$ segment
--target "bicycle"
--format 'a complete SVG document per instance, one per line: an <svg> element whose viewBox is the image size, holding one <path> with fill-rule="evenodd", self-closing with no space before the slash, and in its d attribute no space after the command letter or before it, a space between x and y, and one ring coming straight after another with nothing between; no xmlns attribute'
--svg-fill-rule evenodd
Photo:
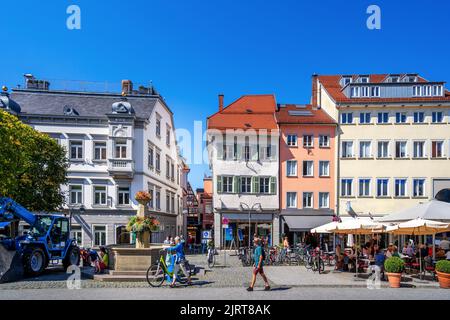
<svg viewBox="0 0 450 320"><path fill-rule="evenodd" d="M318 249L313 250L313 252L311 256L311 268L314 272L319 271L319 273L324 272L325 268L324 260L322 259L320 249L316 248Z"/></svg>
<svg viewBox="0 0 450 320"><path fill-rule="evenodd" d="M160 257L157 263L149 267L146 274L146 279L150 286L155 287L159 287L165 282L166 278L173 279L174 271L169 271L164 256L165 250L160 250ZM187 260L183 262L185 267L188 274L184 274L180 268L177 275L177 281L183 284L187 283L188 279L192 272L189 264Z"/></svg>

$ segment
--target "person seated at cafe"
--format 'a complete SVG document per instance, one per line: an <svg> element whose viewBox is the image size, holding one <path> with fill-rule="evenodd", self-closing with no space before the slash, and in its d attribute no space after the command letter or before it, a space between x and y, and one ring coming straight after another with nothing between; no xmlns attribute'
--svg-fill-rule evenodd
<svg viewBox="0 0 450 320"><path fill-rule="evenodd" d="M393 247L393 251L392 255L393 257L397 257L401 258L400 254L398 250L398 248L395 244Z"/></svg>
<svg viewBox="0 0 450 320"><path fill-rule="evenodd" d="M436 251L436 259L442 259L446 258L446 255L445 250L444 250L441 248L437 248Z"/></svg>
<svg viewBox="0 0 450 320"><path fill-rule="evenodd" d="M389 258L393 256L394 252L394 245L391 243L390 243L387 249L385 254L386 258Z"/></svg>
<svg viewBox="0 0 450 320"><path fill-rule="evenodd" d="M362 253L364 257L368 258L370 255L370 251L368 246L367 245L367 244L363 246L362 249Z"/></svg>
<svg viewBox="0 0 450 320"><path fill-rule="evenodd" d="M422 257L423 258L427 256L428 255L428 251L426 247L427 246L423 244L419 244L419 248L416 253L416 258Z"/></svg>
<svg viewBox="0 0 450 320"><path fill-rule="evenodd" d="M410 257L414 256L414 251L413 253L412 245L409 243L405 243L404 248L403 246L402 254L406 255Z"/></svg>
<svg viewBox="0 0 450 320"><path fill-rule="evenodd" d="M354 268L356 264L355 262L356 254L355 246L354 245L350 248L347 248L344 256L344 263L345 269L350 270ZM351 265L351 269L350 267Z"/></svg>

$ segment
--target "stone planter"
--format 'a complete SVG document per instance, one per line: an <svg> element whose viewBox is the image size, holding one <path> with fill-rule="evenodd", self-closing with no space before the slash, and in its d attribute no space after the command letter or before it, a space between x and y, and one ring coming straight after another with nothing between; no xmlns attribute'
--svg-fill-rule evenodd
<svg viewBox="0 0 450 320"><path fill-rule="evenodd" d="M437 271L436 271L440 287L445 289L449 289L450 287L450 273L444 273Z"/></svg>
<svg viewBox="0 0 450 320"><path fill-rule="evenodd" d="M390 273L386 272L386 274L388 277L389 284L391 288L400 288L401 276L402 278L402 273Z"/></svg>
<svg viewBox="0 0 450 320"><path fill-rule="evenodd" d="M136 248L138 249L149 248L150 246L151 233L149 231L145 231L136 234Z"/></svg>

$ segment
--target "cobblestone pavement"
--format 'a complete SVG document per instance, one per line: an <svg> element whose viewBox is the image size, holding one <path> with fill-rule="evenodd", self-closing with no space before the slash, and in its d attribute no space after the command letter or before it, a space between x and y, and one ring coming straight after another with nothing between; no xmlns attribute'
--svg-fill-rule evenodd
<svg viewBox="0 0 450 320"><path fill-rule="evenodd" d="M338 287L342 288L347 287L358 287L367 288L366 280L362 278L355 279L352 273L335 273L330 270L326 270L324 274L315 273L302 266L266 266L265 272L269 279L270 283L273 288L310 287ZM243 267L237 257L227 255L225 268L223 255L216 256L217 260L216 267L209 269L206 265L206 255L192 255L188 257L189 262L194 265L202 271L193 278L194 287L209 288L244 288L248 286L252 273L252 267ZM19 282L4 284L0 284L0 291L4 290L27 289L63 289L67 288L66 282L68 275L64 273L62 269L54 268L45 272L45 274L37 278L25 279ZM103 288L147 288L150 286L145 282L104 282L94 281L86 278L82 280L81 287L86 289ZM422 288L438 288L437 282L429 281L420 282L416 280L404 278L403 287ZM263 287L263 280L258 275L257 287ZM384 281L381 286L386 287L388 284Z"/></svg>

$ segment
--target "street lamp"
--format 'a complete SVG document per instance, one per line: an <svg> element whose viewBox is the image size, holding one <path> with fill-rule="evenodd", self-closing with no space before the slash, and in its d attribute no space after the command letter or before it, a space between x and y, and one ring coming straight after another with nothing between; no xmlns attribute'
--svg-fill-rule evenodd
<svg viewBox="0 0 450 320"><path fill-rule="evenodd" d="M262 211L262 207L260 203L255 203L251 208L248 204L240 202L240 210L243 211L245 210L244 206L246 206L248 209L249 228L248 240L249 248L250 250L251 244L251 237L250 239L251 231L251 211L255 209L256 206L256 212L260 212Z"/></svg>

